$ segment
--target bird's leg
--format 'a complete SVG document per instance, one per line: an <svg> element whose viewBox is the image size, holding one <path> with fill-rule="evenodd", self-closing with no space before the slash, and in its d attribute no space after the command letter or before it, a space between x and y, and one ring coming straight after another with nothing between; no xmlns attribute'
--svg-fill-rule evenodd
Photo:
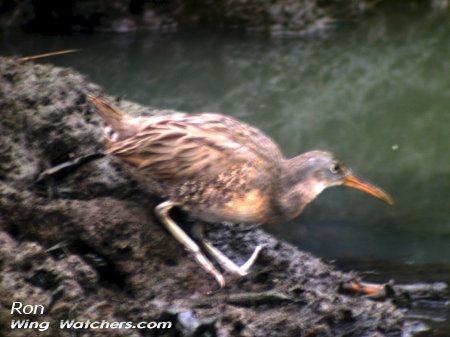
<svg viewBox="0 0 450 337"><path fill-rule="evenodd" d="M243 276L247 275L250 269L256 260L258 255L262 248L260 245L257 246L251 256L242 266L238 266L225 255L218 249L211 244L204 236L204 223L196 223L193 230L196 235L201 241L205 248L216 260L221 266L225 270L231 273L236 275Z"/></svg>
<svg viewBox="0 0 450 337"><path fill-rule="evenodd" d="M223 276L214 266L202 252L199 247L172 219L169 214L170 209L177 205L170 201L165 201L157 206L155 209L155 212L159 219L164 225L167 229L187 250L193 253L195 258L201 267L207 272L214 276L214 277L222 288L225 284L225 281Z"/></svg>

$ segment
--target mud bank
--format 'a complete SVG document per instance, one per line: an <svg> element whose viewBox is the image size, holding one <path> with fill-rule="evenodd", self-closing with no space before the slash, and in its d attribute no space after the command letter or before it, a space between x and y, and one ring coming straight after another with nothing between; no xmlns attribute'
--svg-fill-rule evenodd
<svg viewBox="0 0 450 337"><path fill-rule="evenodd" d="M257 228L241 228L237 226L211 225L207 234L211 241L236 261L243 261L258 243L265 247L251 274L241 279L227 278L227 287L219 289L212 278L205 274L182 248L155 220L152 209L158 200L139 187L112 159L105 157L52 172L51 168L102 150L102 137L98 118L85 99L85 93L102 94L102 90L74 70L30 63L20 63L13 59L0 58L0 109L2 117L0 124L0 336L24 336L24 330L10 330L11 315L10 310L13 301L46 306L45 314L25 317L52 323L47 331L27 331L27 336L74 336L70 330L60 330L58 322L64 319L100 321L172 321L174 327L164 330L79 330L78 336L108 335L117 336L400 336L405 323L404 314L388 300L380 301L342 294L339 285L358 276L340 271L316 258L276 239ZM121 102L123 108L135 113L155 114L168 112Z"/></svg>

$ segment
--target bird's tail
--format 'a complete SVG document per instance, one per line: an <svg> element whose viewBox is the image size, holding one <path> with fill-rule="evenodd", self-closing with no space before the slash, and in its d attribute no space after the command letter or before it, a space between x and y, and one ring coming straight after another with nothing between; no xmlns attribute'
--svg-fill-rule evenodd
<svg viewBox="0 0 450 337"><path fill-rule="evenodd" d="M121 134L123 130L122 124L124 117L127 117L127 114L122 111L105 100L99 97L87 93L87 98L88 102L92 104L96 107L99 114L106 124L112 128L117 133Z"/></svg>

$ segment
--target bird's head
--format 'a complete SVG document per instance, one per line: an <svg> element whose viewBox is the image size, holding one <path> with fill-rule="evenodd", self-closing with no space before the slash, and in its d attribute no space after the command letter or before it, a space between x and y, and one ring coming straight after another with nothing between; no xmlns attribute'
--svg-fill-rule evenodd
<svg viewBox="0 0 450 337"><path fill-rule="evenodd" d="M291 172L290 176L294 181L298 182L297 187L304 196L307 202L311 201L326 188L333 186L342 185L358 189L382 200L392 205L394 203L392 198L386 192L374 185L354 175L348 167L336 159L331 153L322 151L310 151L287 161Z"/></svg>

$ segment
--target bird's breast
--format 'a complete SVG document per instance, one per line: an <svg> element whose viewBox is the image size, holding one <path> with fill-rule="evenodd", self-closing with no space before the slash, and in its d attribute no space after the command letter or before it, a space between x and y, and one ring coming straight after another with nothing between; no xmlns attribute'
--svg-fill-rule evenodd
<svg viewBox="0 0 450 337"><path fill-rule="evenodd" d="M235 223L247 223L251 224L256 223L263 223L267 218L268 211L270 208L270 200L267 194L263 191L259 189L253 189L243 193L232 193L221 203L192 208L188 207L187 210L194 216L204 221L211 222L221 222L225 221Z"/></svg>

